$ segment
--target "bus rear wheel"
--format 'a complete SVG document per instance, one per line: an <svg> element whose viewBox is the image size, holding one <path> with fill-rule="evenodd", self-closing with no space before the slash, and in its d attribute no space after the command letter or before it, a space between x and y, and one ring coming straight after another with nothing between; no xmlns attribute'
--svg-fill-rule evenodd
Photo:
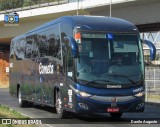
<svg viewBox="0 0 160 127"><path fill-rule="evenodd" d="M123 113L110 113L111 118L121 118L122 114Z"/></svg>
<svg viewBox="0 0 160 127"><path fill-rule="evenodd" d="M58 118L62 119L66 118L66 112L63 107L63 104L61 95L59 91L58 91L56 95L56 104L55 105Z"/></svg>

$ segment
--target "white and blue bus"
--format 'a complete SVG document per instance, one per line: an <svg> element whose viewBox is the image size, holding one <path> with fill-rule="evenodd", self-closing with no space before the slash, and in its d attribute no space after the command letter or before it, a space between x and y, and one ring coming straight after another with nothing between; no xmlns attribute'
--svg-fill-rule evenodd
<svg viewBox="0 0 160 127"><path fill-rule="evenodd" d="M37 103L53 107L55 107L59 118L65 118L69 112L84 114L110 113L111 117L121 117L123 112L143 112L145 107L145 72L143 54L142 43L146 43L150 48L150 56L151 60L154 60L156 52L154 45L150 42L141 40L138 29L131 23L122 19L96 16L64 16L40 26L24 34L14 38L11 43L10 48L10 94L18 98L18 102L20 107L28 106L28 104Z"/></svg>

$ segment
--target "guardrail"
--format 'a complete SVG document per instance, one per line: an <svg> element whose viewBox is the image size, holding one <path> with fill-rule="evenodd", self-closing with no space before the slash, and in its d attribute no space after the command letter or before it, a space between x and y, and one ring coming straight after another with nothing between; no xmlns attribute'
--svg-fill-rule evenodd
<svg viewBox="0 0 160 127"><path fill-rule="evenodd" d="M0 2L0 14L10 13L19 11L28 10L36 8L44 7L49 6L54 6L62 4L66 4L69 3L83 1L81 0L35 0L37 1L30 0L26 2L22 2L22 0L19 0L19 3L17 3L11 0L9 2L6 0L4 2Z"/></svg>

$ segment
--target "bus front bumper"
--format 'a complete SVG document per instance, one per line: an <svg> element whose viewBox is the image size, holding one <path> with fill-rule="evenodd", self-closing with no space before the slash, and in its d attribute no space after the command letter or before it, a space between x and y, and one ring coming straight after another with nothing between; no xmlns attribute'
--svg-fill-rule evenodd
<svg viewBox="0 0 160 127"><path fill-rule="evenodd" d="M145 107L145 101L144 103L145 98L144 96L140 97L132 97L134 96L126 97L125 96L121 97L88 97L86 98L76 95L76 102L74 102L75 108L74 107L74 112L79 113L89 113L103 113L118 112L122 112L120 113L127 112L143 112Z"/></svg>

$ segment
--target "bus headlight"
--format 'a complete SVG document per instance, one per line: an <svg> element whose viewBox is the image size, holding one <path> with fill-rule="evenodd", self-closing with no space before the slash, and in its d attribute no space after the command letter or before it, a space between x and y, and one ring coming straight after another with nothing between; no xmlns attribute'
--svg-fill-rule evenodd
<svg viewBox="0 0 160 127"><path fill-rule="evenodd" d="M145 92L144 94L144 90L143 92L140 92L134 95L136 97L140 97L144 96Z"/></svg>
<svg viewBox="0 0 160 127"><path fill-rule="evenodd" d="M92 95L85 92L81 92L80 90L79 94L83 97L90 97Z"/></svg>
<svg viewBox="0 0 160 127"><path fill-rule="evenodd" d="M71 89L77 94L83 97L88 97L93 96L91 94L78 90L74 88L74 87L70 85Z"/></svg>

